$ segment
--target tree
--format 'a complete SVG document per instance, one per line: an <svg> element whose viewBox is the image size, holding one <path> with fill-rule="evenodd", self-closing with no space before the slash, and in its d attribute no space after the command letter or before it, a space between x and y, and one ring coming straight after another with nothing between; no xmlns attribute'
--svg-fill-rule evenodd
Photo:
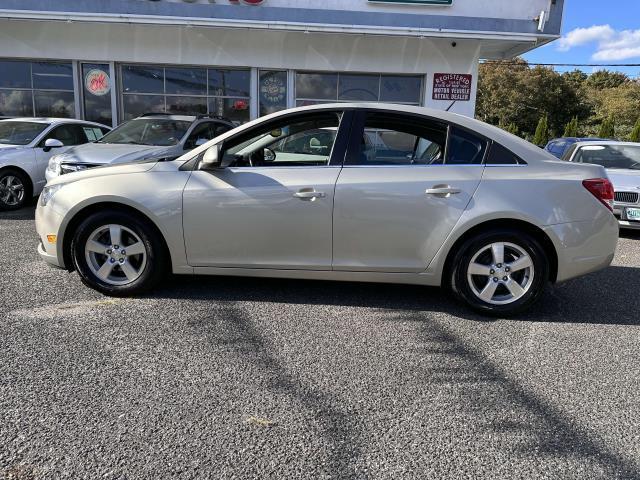
<svg viewBox="0 0 640 480"><path fill-rule="evenodd" d="M612 115L603 120L598 133L598 138L609 139L615 139L615 121Z"/></svg>
<svg viewBox="0 0 640 480"><path fill-rule="evenodd" d="M563 136L566 137L577 137L578 135L578 119L577 117L573 117L571 121L566 125Z"/></svg>
<svg viewBox="0 0 640 480"><path fill-rule="evenodd" d="M639 117L636 122L630 135L629 136L629 141L634 142L640 142L640 117Z"/></svg>
<svg viewBox="0 0 640 480"><path fill-rule="evenodd" d="M539 120L535 133L533 140L534 144L542 147L546 145L549 141L548 118L548 114L544 114Z"/></svg>
<svg viewBox="0 0 640 480"><path fill-rule="evenodd" d="M600 90L619 87L630 80L626 74L619 72L615 72L607 70L599 70L589 76L586 81L588 87Z"/></svg>

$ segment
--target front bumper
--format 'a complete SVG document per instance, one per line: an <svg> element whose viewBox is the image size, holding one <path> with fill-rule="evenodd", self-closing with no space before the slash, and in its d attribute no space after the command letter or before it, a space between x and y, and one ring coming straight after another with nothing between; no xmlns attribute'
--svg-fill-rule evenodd
<svg viewBox="0 0 640 480"><path fill-rule="evenodd" d="M631 221L627 219L624 213L626 207L636 208L640 208L640 205L636 204L623 205L614 203L614 214L618 219L619 224L621 228L625 229L629 229L640 230L640 221Z"/></svg>
<svg viewBox="0 0 640 480"><path fill-rule="evenodd" d="M61 268L65 268L62 252L62 245L63 239L60 233L60 228L62 223L63 217L59 214L50 206L42 207L39 202L35 214L35 221L36 229L40 242L38 249L39 256L45 261L51 265ZM56 235L56 243L49 242L47 237L51 235Z"/></svg>

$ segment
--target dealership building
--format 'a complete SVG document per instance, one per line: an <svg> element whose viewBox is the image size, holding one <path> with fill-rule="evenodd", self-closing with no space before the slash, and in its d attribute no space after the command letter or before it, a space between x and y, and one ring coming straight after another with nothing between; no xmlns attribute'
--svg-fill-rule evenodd
<svg viewBox="0 0 640 480"><path fill-rule="evenodd" d="M284 108L328 102L373 101L420 105L474 115L479 60L511 58L556 39L560 34L564 0L79 0L0 0L0 117L31 116L75 117L114 125L148 111L220 115L241 123Z"/></svg>

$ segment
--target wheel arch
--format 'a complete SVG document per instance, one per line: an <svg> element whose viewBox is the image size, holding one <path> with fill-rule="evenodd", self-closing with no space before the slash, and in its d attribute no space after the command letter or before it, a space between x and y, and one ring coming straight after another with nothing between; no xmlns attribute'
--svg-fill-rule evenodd
<svg viewBox="0 0 640 480"><path fill-rule="evenodd" d="M84 220L94 213L109 210L126 213L137 217L149 224L154 230L160 239L164 248L169 268L172 264L171 253L164 234L158 226L148 215L132 206L121 203L109 201L102 201L85 206L75 213L65 226L63 236L62 250L64 266L69 271L73 271L74 267L71 255L71 245L73 238L73 234L80 224Z"/></svg>
<svg viewBox="0 0 640 480"><path fill-rule="evenodd" d="M555 246L553 242L546 232L539 227L527 221L518 219L505 218L501 219L490 220L474 225L467 230L457 239L449 250L444 264L441 282L442 286L446 286L450 280L455 256L462 244L474 236L489 230L501 228L526 232L539 242L544 250L549 260L549 278L553 284L556 282L558 271L558 254Z"/></svg>

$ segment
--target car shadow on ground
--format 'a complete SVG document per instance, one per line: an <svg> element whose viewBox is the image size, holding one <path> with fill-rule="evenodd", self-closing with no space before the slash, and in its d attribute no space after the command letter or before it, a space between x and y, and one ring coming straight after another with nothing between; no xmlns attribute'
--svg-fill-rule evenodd
<svg viewBox="0 0 640 480"><path fill-rule="evenodd" d="M32 205L23 208L18 210L6 211L0 210L0 221L5 220L34 220L35 216L35 199Z"/></svg>
<svg viewBox="0 0 640 480"><path fill-rule="evenodd" d="M497 319L474 313L441 288L409 285L383 284L254 278L197 276L193 277L174 276L163 283L150 297L163 298L207 300L230 302L263 302L364 307L406 311L440 312L473 321L489 322ZM526 312L513 318L521 321L625 325L640 325L640 319L635 308L640 282L640 268L613 266L604 270L564 283L548 287L539 303Z"/></svg>

